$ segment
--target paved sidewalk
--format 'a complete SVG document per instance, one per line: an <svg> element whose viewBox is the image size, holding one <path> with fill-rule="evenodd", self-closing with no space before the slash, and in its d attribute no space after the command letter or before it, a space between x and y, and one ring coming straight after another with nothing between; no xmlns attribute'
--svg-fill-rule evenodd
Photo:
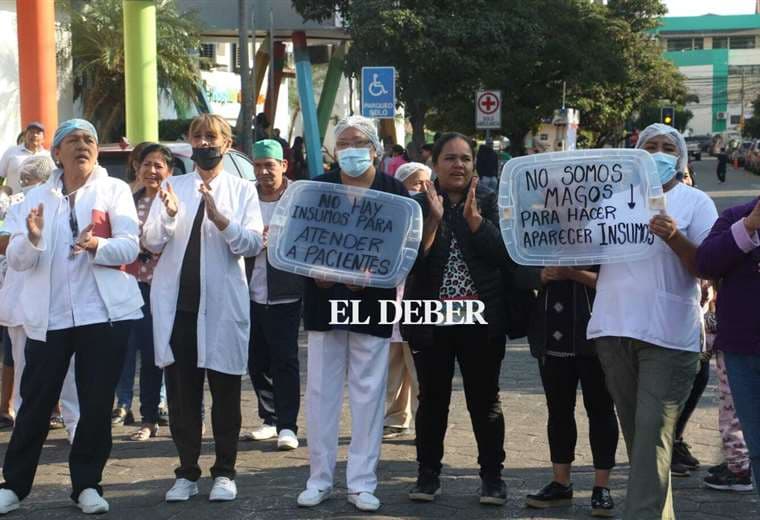
<svg viewBox="0 0 760 520"><path fill-rule="evenodd" d="M163 427L158 438L140 444L127 440L132 427L114 428L114 449L104 475L105 492L113 511L102 517L123 520L168 519L235 519L350 518L450 518L459 520L485 518L575 519L588 517L592 472L586 422L580 396L578 400L579 443L575 477L576 506L547 512L524 509L524 494L537 490L550 479L547 441L545 432L546 410L536 364L525 345L511 345L503 365L501 383L507 427L507 466L504 473L509 487L509 502L505 508L481 507L477 500L478 486L475 445L458 375L455 381L442 479L443 495L433 504L411 504L405 496L416 475L415 451L412 438L385 442L379 469L380 484L377 492L384 506L374 515L358 513L345 499L345 460L349 438L348 426L349 412L346 407L341 433L335 497L314 509L299 509L294 502L308 477L308 452L304 447L292 452L277 452L273 442L240 444L237 481L240 498L232 503L212 504L207 501L210 484L208 469L212 464L213 447L208 416L201 465L205 472L201 484L201 495L184 504L165 504L162 497L172 482L176 453L167 429ZM80 516L68 497L68 445L61 431L50 433L31 496L8 518L53 520ZM755 494L730 494L706 490L701 486L704 470L689 478L674 479L675 501L679 520L742 519L760 518L760 502ZM705 468L720 461L719 435L717 431L716 380L714 376L686 431L686 438ZM621 439L618 452L619 467L613 474L613 494L618 506L623 503L627 466ZM251 429L258 424L253 393L247 376L244 381L244 427ZM301 343L302 381L305 381L305 349ZM8 432L0 434L3 454L9 438ZM305 445L303 428L299 435Z"/></svg>

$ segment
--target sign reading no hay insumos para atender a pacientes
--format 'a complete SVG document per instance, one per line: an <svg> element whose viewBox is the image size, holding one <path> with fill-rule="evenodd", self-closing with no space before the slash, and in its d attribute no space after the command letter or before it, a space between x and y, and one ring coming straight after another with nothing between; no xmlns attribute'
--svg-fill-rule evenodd
<svg viewBox="0 0 760 520"><path fill-rule="evenodd" d="M403 282L415 262L422 235L422 213L419 204L408 197L332 183L312 181L297 181L288 188L278 203L270 223L269 232L268 259L274 268L322 280L372 287L393 288Z"/></svg>
<svg viewBox="0 0 760 520"><path fill-rule="evenodd" d="M654 160L647 151L635 149L599 149L537 154L509 160L502 170L499 193L500 224L502 236L512 259L519 264L539 266L554 265L593 265L637 260L649 256L655 237L650 231L648 224L653 215L665 209L665 200Z"/></svg>

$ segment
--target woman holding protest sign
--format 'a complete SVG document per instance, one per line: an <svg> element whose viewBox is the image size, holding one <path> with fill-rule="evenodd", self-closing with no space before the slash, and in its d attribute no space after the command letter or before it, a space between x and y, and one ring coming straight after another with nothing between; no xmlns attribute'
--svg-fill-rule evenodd
<svg viewBox="0 0 760 520"><path fill-rule="evenodd" d="M225 171L223 158L233 142L230 125L218 115L202 114L191 122L189 133L196 170L186 175L167 178L159 189L143 228L142 243L146 249L161 256L154 270L151 286L151 305L156 366L165 369L171 433L179 454L180 465L175 471L177 479L166 495L167 502L185 501L198 493L199 465L202 431L202 405L204 382L207 376L212 397L212 420L216 457L211 473L214 483L209 496L210 501L227 501L236 499L235 467L241 422L241 376L246 373L250 324L249 295L243 257L254 256L263 248L263 228L256 186Z"/></svg>
<svg viewBox="0 0 760 520"><path fill-rule="evenodd" d="M395 300L395 290L342 284L311 278L306 281L304 300L304 326L308 333L308 354L306 400L307 435L310 459L310 478L297 500L299 507L315 506L329 497L332 491L344 381L347 373L352 433L346 472L349 502L361 511L374 511L381 506L374 494L377 484L376 470L381 448L389 344L393 325L380 325L380 300ZM358 116L350 116L340 121L335 128L335 149L340 169L317 177L315 181L338 184L406 196L408 192L399 181L376 170L375 165L382 148L373 120ZM359 314L367 324L331 325L331 304L335 300L358 300Z"/></svg>
<svg viewBox="0 0 760 520"><path fill-rule="evenodd" d="M412 349L420 386L419 403L416 420L416 442L419 467L417 483L408 495L416 501L432 501L440 492L440 475L455 360L460 364L466 399L478 447L481 480L480 503L501 505L506 502L507 490L501 475L504 458L504 422L499 395L498 376L505 351L507 324L502 272L510 263L504 244L500 237L496 193L478 186L478 179L474 177L474 152L470 140L457 132L441 135L434 145L432 157L437 177L436 183L426 182L424 194L417 197L423 207L424 225L421 249L407 285L405 299L438 300L447 303L477 301L485 306L485 322L466 323L455 320L437 325L404 326L402 330Z"/></svg>
<svg viewBox="0 0 760 520"><path fill-rule="evenodd" d="M631 465L623 518L630 520L645 518L674 518L670 468L676 422L690 393L699 366L701 321L700 290L696 257L697 247L706 237L717 217L715 205L706 194L680 182L676 176L687 165L687 149L683 136L672 127L658 123L649 126L640 134L637 147L648 151L654 157L667 202L666 210L650 219L650 232L660 238L652 244L650 257L638 261L604 265L600 269L593 312L588 328L588 337L596 339L598 355L606 375L608 387L616 405Z"/></svg>

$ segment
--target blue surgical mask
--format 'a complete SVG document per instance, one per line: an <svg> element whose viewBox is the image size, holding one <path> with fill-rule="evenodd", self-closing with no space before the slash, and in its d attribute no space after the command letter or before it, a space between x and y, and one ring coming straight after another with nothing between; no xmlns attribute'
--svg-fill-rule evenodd
<svg viewBox="0 0 760 520"><path fill-rule="evenodd" d="M409 195L412 197L421 193L421 191L415 190L408 190Z"/></svg>
<svg viewBox="0 0 760 520"><path fill-rule="evenodd" d="M338 152L338 162L342 171L351 177L358 177L368 170L372 164L369 148L348 148Z"/></svg>
<svg viewBox="0 0 760 520"><path fill-rule="evenodd" d="M676 168L678 160L678 157L662 152L657 152L652 154L651 154L655 161L660 178L661 184L664 185L676 175Z"/></svg>

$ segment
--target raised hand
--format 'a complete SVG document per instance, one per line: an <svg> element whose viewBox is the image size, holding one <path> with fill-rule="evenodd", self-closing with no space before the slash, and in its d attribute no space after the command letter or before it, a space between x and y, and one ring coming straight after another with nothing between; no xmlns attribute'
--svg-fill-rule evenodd
<svg viewBox="0 0 760 520"><path fill-rule="evenodd" d="M439 222L442 220L444 211L443 204L443 197L438 194L434 184L432 181L425 181L423 188L426 194L428 205L430 211L429 215L435 222Z"/></svg>
<svg viewBox="0 0 760 520"><path fill-rule="evenodd" d="M93 224L91 223L81 232L77 241L74 247L74 251L77 253L81 251L94 251L98 248L98 243L97 238L93 236L92 232L93 228Z"/></svg>
<svg viewBox="0 0 760 520"><path fill-rule="evenodd" d="M28 239L33 245L37 246L42 236L42 232L44 225L44 206L40 203L36 208L32 208L26 219L26 223L28 232Z"/></svg>
<svg viewBox="0 0 760 520"><path fill-rule="evenodd" d="M754 207L751 213L744 218L744 225L747 230L749 234L752 234L760 229L760 198Z"/></svg>
<svg viewBox="0 0 760 520"><path fill-rule="evenodd" d="M471 182L470 188L469 188L463 211L463 215L471 232L475 233L479 228L482 222L482 217L478 207L476 195L476 189L479 181L479 177L474 177Z"/></svg>
<svg viewBox="0 0 760 520"><path fill-rule="evenodd" d="M168 215L173 218L177 213L179 204L178 199L175 193L171 184L167 183L167 188L160 187L158 194L160 199L164 205L165 208Z"/></svg>
<svg viewBox="0 0 760 520"><path fill-rule="evenodd" d="M206 214L209 220L222 232L229 224L229 221L217 208L210 188L204 183L202 183L199 190L202 195L204 202Z"/></svg>

